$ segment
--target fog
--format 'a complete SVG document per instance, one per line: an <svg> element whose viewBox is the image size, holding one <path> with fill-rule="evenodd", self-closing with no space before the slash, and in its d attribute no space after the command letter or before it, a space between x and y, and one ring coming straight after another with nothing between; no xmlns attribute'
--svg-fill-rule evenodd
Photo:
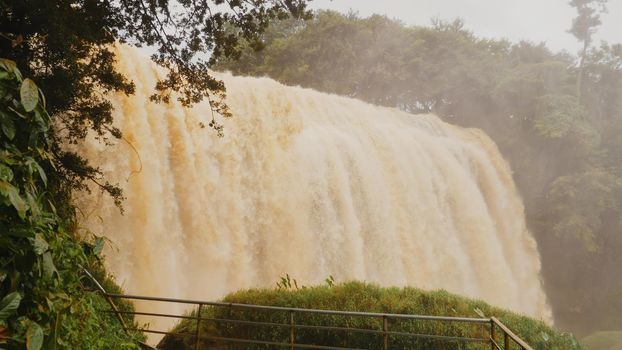
<svg viewBox="0 0 622 350"><path fill-rule="evenodd" d="M351 10L365 17L374 14L380 14L400 20L409 25L429 25L431 18L449 19L461 18L465 21L466 27L479 36L494 38L505 38L511 41L527 40L535 42L543 42L554 51L565 50L574 53L582 47L567 30L575 12L568 4L567 0L461 0L389 0L381 1L359 0L316 0L311 3L311 7L317 9L331 9L346 13ZM596 41L620 42L622 30L622 1L615 0L608 3L609 12L600 18L603 23L595 37Z"/></svg>

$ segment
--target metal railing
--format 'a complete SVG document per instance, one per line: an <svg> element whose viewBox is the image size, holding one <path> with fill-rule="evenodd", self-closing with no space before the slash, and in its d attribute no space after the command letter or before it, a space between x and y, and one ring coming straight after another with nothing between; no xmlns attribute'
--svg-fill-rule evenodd
<svg viewBox="0 0 622 350"><path fill-rule="evenodd" d="M108 293L89 272L84 271L92 280L99 291L107 300L111 309L101 311L115 314L126 332L136 331L194 340L194 349L199 350L203 341L238 344L251 344L294 349L364 349L359 347L301 342L298 338L299 333L307 331L372 334L380 337L380 343L370 348L390 349L394 340L398 338L412 339L413 342L424 340L430 341L479 344L482 349L501 350L510 350L514 349L534 350L495 317L485 318L452 317L343 311L283 307L165 298ZM235 334L229 336L202 334L202 327L209 322L217 324L239 325L256 328L267 327L284 330L286 335L279 340L244 338L239 337ZM197 306L196 312L184 315L139 311L121 311L115 305L114 300L125 300L181 304ZM123 316L144 316L168 318L179 320L190 320L194 322L193 332L181 332L150 329L127 325ZM393 328L390 325L398 321L437 322L456 324L467 324L472 326L470 334L437 334L406 331L399 327ZM233 310L260 312L283 313L288 317L281 317L285 322L257 321L241 318L211 317L204 314L207 307L227 309L230 316ZM348 325L344 326L305 323L306 315L322 315L327 317L358 318L367 319L372 324L378 324L378 329ZM145 348L154 348L141 344Z"/></svg>

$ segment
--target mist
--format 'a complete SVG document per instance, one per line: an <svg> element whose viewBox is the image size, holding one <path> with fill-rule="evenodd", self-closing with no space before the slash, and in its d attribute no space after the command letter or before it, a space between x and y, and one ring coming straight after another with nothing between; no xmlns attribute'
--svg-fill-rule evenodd
<svg viewBox="0 0 622 350"><path fill-rule="evenodd" d="M622 45L604 41L619 24L612 21L619 9L619 3L587 1L572 6L563 1L521 9L550 19L526 31L498 31L501 27L488 26L508 15L494 12L488 23L479 23L474 10L467 11L459 6L437 14L424 25L413 25L422 14L409 16L404 7L382 5L389 16L399 16L399 20L372 13L378 9L370 3L316 3L316 7L328 6L342 10L351 7L352 12L342 13L330 10L318 10L314 19L308 21L290 20L274 23L264 36L265 50L258 52L245 48L239 61L220 59L215 68L241 75L268 76L283 83L351 97L413 113L433 113L448 123L482 130L492 138L511 167L514 179L524 202L528 228L535 236L542 261L542 278L558 328L584 336L603 330L621 330L622 318L622 206L622 103ZM441 20L462 11L469 20L459 19ZM586 19L592 19L592 25L584 25ZM419 7L411 3L412 13ZM433 11L441 11L441 3Z"/></svg>

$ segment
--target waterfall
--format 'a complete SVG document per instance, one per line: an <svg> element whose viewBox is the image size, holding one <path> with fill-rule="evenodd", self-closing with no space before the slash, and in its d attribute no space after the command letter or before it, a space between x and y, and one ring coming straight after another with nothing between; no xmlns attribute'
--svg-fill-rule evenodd
<svg viewBox="0 0 622 350"><path fill-rule="evenodd" d="M540 280L540 261L536 244L526 227L524 209L507 164L492 141L481 130L456 128L433 115L413 115L398 110L374 106L357 100L279 84L271 79L216 75L225 82L234 118L225 120L225 137L219 138L211 129L199 127L210 122L212 113L207 102L185 109L180 103L156 104L148 101L160 71L138 49L118 47L118 68L136 83L136 93L129 97L111 94L115 123L125 137L109 147L89 137L79 148L81 153L102 169L110 182L118 182L125 192L125 215L121 215L110 198L95 190L74 195L83 214L81 225L97 235L105 235L111 242L105 250L107 265L128 293L144 295L213 300L235 290L253 287L270 287L287 273L303 285L320 284L331 274L336 281L363 280L389 286L413 286L428 289L444 289L548 321L552 318Z"/></svg>

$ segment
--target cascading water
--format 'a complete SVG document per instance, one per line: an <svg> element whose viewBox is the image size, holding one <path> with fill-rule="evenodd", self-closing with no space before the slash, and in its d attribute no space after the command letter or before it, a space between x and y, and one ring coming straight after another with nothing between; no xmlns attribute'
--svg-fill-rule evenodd
<svg viewBox="0 0 622 350"><path fill-rule="evenodd" d="M125 215L121 215L110 199L96 191L75 195L84 214L82 225L94 233L106 235L114 244L106 252L108 265L127 293L210 300L241 288L272 286L286 272L305 285L319 284L331 274L337 281L364 280L386 285L409 286L447 290L550 321L551 316L540 281L540 262L535 242L527 230L522 205L508 167L492 141L479 130L456 128L431 115L413 115L311 90L284 86L272 80L217 75L226 82L229 104L236 118L225 123L226 136L220 139L210 130L199 127L213 118L207 102L188 110L175 102L167 105L148 102L159 72L138 50L122 46L119 50L119 69L136 82L136 93L130 97L113 95L115 125L123 131L125 140L111 147L90 139L81 146L82 153L104 171L109 181L119 183L125 191Z"/></svg>

